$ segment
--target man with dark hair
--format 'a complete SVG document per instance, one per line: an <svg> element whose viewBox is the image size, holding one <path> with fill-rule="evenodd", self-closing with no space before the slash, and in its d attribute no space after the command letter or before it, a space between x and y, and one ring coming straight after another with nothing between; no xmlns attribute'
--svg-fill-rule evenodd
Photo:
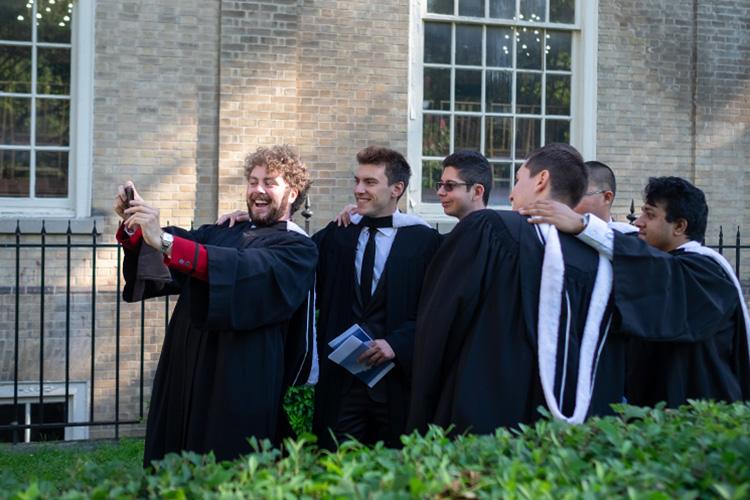
<svg viewBox="0 0 750 500"><path fill-rule="evenodd" d="M254 223L239 223L230 229L208 224L190 232L176 227L161 228L158 210L142 201L130 182L118 189L113 208L123 221L117 235L124 248L124 299L129 302L171 294L179 295L163 344L153 386L146 431L144 466L171 453L186 450L202 453L213 452L218 460L234 459L253 450L248 438L278 440L278 424L282 422L282 396L286 387L315 380L312 289L317 258L316 245L290 218L311 183L307 168L289 146L273 146L248 155L244 164L247 182L246 201Z"/></svg>
<svg viewBox="0 0 750 500"><path fill-rule="evenodd" d="M637 228L629 224L618 222L613 220L611 214L611 209L616 193L616 183L615 176L611 168L607 165L598 161L587 161L585 164L587 171L589 180L587 190L579 203L575 208L575 211L581 214L590 213L607 222L612 228L624 233L630 233L637 232Z"/></svg>
<svg viewBox="0 0 750 500"><path fill-rule="evenodd" d="M629 348L627 392L628 402L639 405L652 405L664 400L669 407L676 407L692 399L710 399L733 401L750 398L750 352L748 348L748 314L741 288L730 265L721 255L701 245L707 224L708 208L703 192L684 179L673 177L650 178L645 190L645 202L640 216L635 223L639 230L639 238L625 237L594 216L581 216L558 204L540 202L525 212L539 222L553 223L562 231L574 234L612 260L614 271L614 304L620 316L618 332L636 337Z"/></svg>
<svg viewBox="0 0 750 500"><path fill-rule="evenodd" d="M477 210L466 215L446 238L432 262L426 276L417 320L409 429L424 430L429 423L453 427L453 432L491 433L498 427L532 423L541 417L536 408L545 405L555 417L576 423L622 398L592 389L597 363L608 364L608 352L598 349L606 330L611 267L592 250L571 236L559 234L552 228L540 229L530 225L515 211ZM579 152L567 145L551 144L532 153L521 168L510 198L515 209L539 199L556 199L575 207L584 192L588 178Z"/></svg>
<svg viewBox="0 0 750 500"><path fill-rule="evenodd" d="M320 380L316 388L313 429L322 447L333 448L339 442L351 436L368 445L382 440L388 446L398 446L404 429L409 397L412 358L414 349L414 324L425 271L440 242L439 234L420 218L397 211L397 204L407 187L411 172L409 165L401 154L387 148L369 147L357 153L358 167L355 176L354 192L361 221L341 228L334 221L313 236L320 253L318 266L319 350L321 357ZM374 339L373 345L360 357L360 361L374 367L392 361L396 365L372 389L328 358L330 341L357 323Z"/></svg>
<svg viewBox="0 0 750 500"><path fill-rule="evenodd" d="M522 207L536 198L545 188L548 194L544 198L551 198L570 206L576 206L586 191L588 177L580 153L570 145L561 143L552 143L533 151L516 173L516 183L509 197L513 207Z"/></svg>
<svg viewBox="0 0 750 500"><path fill-rule="evenodd" d="M443 169L440 181L437 185L438 189L437 193L444 211L446 215L453 216L460 220L471 212L485 208L488 204L493 181L491 168L486 158L478 152L461 150L453 153L443 160Z"/></svg>

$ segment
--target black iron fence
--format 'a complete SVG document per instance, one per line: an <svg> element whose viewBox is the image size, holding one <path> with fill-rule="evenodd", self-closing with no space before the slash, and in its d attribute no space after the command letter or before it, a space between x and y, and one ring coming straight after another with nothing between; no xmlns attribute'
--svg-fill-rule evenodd
<svg viewBox="0 0 750 500"><path fill-rule="evenodd" d="M0 235L0 274L4 284L0 288L0 440L15 443L32 440L83 439L91 437L90 429L102 429L98 436L120 438L123 426L137 431L145 416L148 389L173 304L169 297L136 304L124 304L121 299L121 277L122 247L115 242L105 243L95 224L90 232L72 232L69 223L66 232L54 234L48 233L43 223L40 231L23 232L17 223L15 233ZM733 252L736 272L740 276L741 253L750 246L742 244L739 227L731 245L725 241L724 230L720 228L717 245L709 245L721 253ZM308 233L312 212L307 204L302 214ZM126 346L127 359L123 362L123 341ZM77 434L70 429L86 429Z"/></svg>

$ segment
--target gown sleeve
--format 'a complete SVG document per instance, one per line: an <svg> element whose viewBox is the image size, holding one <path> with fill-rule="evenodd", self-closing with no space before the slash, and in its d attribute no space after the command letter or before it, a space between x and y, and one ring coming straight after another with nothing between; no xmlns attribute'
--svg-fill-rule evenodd
<svg viewBox="0 0 750 500"><path fill-rule="evenodd" d="M737 291L720 266L709 258L691 253L671 254L655 249L640 239L615 232L614 255L613 259L615 308L619 311L621 332L651 341L686 342L702 342L716 331L717 324L726 320L737 311L738 303Z"/></svg>
<svg viewBox="0 0 750 500"><path fill-rule="evenodd" d="M258 246L243 248L222 247L205 244L208 257L208 267L207 300L193 301L194 312L205 318L205 327L212 330L250 330L266 325L288 320L305 300L313 284L317 255L316 246L309 237L290 232L286 232Z"/></svg>
<svg viewBox="0 0 750 500"><path fill-rule="evenodd" d="M188 275L172 270L164 263L164 257L161 252L146 245L140 237L134 242L123 242L119 231L117 239L123 243L124 254L123 261L123 275L125 282L123 290L123 299L127 302L136 302L145 299L180 293ZM176 227L164 227L164 231L192 241L199 241L204 230L201 228L189 231Z"/></svg>

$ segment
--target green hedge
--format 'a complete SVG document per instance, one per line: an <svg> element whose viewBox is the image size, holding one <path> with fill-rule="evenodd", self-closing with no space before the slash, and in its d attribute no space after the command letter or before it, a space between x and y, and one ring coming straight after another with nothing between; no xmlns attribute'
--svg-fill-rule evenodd
<svg viewBox="0 0 750 500"><path fill-rule="evenodd" d="M337 453L323 452L304 440L287 443L284 454L266 445L257 445L258 452L231 463L216 463L212 457L189 454L168 456L151 475L139 471L123 478L113 473L111 466L91 463L84 472L57 484L39 481L8 493L12 498L61 497L125 498L134 497L202 498L219 496L269 498L367 498L450 497L569 498L622 496L653 499L710 497L743 498L750 496L750 406L743 404L730 405L695 402L678 411L650 410L621 406L620 417L593 419L585 425L571 426L547 419L516 431L498 430L494 435L447 438L442 429L432 428L424 438L415 434L403 437L403 450L364 447L355 443L345 443Z"/></svg>

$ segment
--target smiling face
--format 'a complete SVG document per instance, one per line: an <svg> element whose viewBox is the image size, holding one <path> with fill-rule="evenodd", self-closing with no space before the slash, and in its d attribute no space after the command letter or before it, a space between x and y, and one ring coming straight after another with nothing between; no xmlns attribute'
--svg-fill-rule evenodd
<svg viewBox="0 0 750 500"><path fill-rule="evenodd" d="M481 193L478 197L473 186L467 186L465 182L461 177L458 169L448 166L443 169L441 177L442 186L438 189L437 193L445 214L460 219L472 211L477 209L477 200L481 200Z"/></svg>
<svg viewBox="0 0 750 500"><path fill-rule="evenodd" d="M257 225L268 225L283 220L288 220L290 216L290 206L298 196L298 192L287 184L282 175L268 170L266 166L260 165L253 168L249 173L246 194L248 210L252 221Z"/></svg>
<svg viewBox="0 0 750 500"><path fill-rule="evenodd" d="M354 193L359 214L374 217L379 217L391 215L395 212L399 198L404 189L403 183L399 181L389 186L384 165L362 164L358 167L355 177Z"/></svg>

